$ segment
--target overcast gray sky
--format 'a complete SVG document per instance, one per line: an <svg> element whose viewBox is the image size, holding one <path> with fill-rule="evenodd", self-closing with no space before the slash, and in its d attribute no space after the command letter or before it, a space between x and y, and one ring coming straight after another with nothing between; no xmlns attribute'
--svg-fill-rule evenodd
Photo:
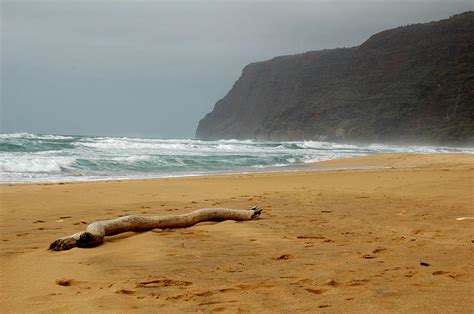
<svg viewBox="0 0 474 314"><path fill-rule="evenodd" d="M87 1L1 1L1 132L20 132L64 134L142 136L153 137L192 137L199 119L213 108L214 104L228 92L246 64L276 56L326 48L358 46L373 33L398 26L441 19L460 12L474 9L473 0L339 1L136 1L91 0Z"/></svg>

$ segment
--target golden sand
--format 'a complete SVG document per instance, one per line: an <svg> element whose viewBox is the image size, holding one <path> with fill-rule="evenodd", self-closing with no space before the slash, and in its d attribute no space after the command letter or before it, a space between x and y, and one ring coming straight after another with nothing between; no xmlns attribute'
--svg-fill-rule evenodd
<svg viewBox="0 0 474 314"><path fill-rule="evenodd" d="M318 167L359 167L384 166L376 169L314 171L148 180L0 186L1 264L1 312L101 312L105 311L168 312L194 311L253 312L323 311L392 312L472 312L474 305L474 220L457 218L474 216L474 156L458 154L424 155L400 155L390 154L340 160L321 163ZM84 229L88 223L128 214L153 215L178 214L205 207L247 208L259 204L264 210L260 221L204 223L185 229L155 230L138 234L128 233L108 238L103 245L95 248L55 252L46 250L51 241Z"/></svg>

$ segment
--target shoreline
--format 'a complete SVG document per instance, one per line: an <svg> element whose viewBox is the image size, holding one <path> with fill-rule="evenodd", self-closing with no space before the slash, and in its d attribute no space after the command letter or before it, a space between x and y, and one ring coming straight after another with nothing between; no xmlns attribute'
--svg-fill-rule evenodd
<svg viewBox="0 0 474 314"><path fill-rule="evenodd" d="M351 170L362 170L381 169L395 167L399 168L414 167L420 166L419 162L412 165L403 164L397 165L394 162L397 156L403 157L430 156L455 156L474 157L474 154L462 153L378 153L360 156L346 157L314 162L290 165L278 166L271 166L262 169L248 170L240 172L225 171L205 174L193 174L169 176L149 177L132 177L102 178L96 178L88 180L54 181L22 182L0 182L0 186L37 185L35 184L44 185L86 183L124 181L141 181L170 179L189 178L211 177L218 176L232 176L237 175L273 173L301 172L314 171L328 171ZM372 163L378 163L378 156L395 157L394 161L392 157L392 163L388 162L373 165ZM71 177L77 177L72 175Z"/></svg>
<svg viewBox="0 0 474 314"><path fill-rule="evenodd" d="M474 287L474 266L472 259L474 220L457 218L473 216L474 154L381 154L322 162L319 167L339 167L371 165L386 167L377 169L282 172L264 172L245 174L157 179L9 185L0 185L0 218L1 308L9 312L72 312L123 311L146 312L160 310L165 312L200 311L250 312L263 311L313 311L320 309L329 311L410 312L430 312L434 311L468 313L474 300L470 292ZM262 218L256 221L242 222L227 221L202 223L186 229L156 230L140 233L127 233L109 237L100 247L59 252L47 252L48 244L57 238L83 230L91 222L126 215L175 215L206 207L247 208L259 204L263 209Z"/></svg>
<svg viewBox="0 0 474 314"><path fill-rule="evenodd" d="M351 170L364 170L389 168L391 167L379 166L338 167L324 167L318 168L317 166L313 166L314 162L311 163L295 165L282 166L277 168L273 168L269 167L268 170L263 170L259 169L254 171L232 172L221 172L205 174L194 174L174 176L152 177L124 177L99 179L70 181L49 181L27 182L0 182L0 186L44 185L54 185L87 183L106 182L142 181L164 180L169 179L203 178L207 178L223 176L255 175L270 173L274 174L283 173L314 172L312 171L328 171Z"/></svg>

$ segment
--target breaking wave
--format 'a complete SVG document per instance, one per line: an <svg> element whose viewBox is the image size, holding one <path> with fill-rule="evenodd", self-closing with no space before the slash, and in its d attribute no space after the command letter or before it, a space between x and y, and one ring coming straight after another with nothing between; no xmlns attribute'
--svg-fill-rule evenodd
<svg viewBox="0 0 474 314"><path fill-rule="evenodd" d="M167 139L46 135L22 133L0 134L0 182L30 182L86 180L183 176L233 172L242 172L298 165L304 163L377 153L403 152L414 153L459 152L474 153L473 148L460 148L425 146L402 146L377 144L363 145L343 144L317 141L279 142L240 140L203 141L190 139Z"/></svg>

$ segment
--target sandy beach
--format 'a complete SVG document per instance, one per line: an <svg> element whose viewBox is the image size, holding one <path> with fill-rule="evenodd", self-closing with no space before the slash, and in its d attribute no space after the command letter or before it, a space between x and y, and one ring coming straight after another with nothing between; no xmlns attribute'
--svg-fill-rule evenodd
<svg viewBox="0 0 474 314"><path fill-rule="evenodd" d="M472 313L474 305L474 220L457 218L474 217L474 155L457 154L415 155L384 154L324 162L315 166L325 171L281 172L166 179L0 186L1 266L1 308L3 313L34 312L236 312L440 312ZM47 250L49 243L58 238L83 230L89 223L129 214L146 215L173 215L207 207L247 208L257 204L264 209L260 220L241 222L230 221L202 223L186 229L157 230L141 233L127 233L107 238L104 244L95 248L53 252Z"/></svg>

